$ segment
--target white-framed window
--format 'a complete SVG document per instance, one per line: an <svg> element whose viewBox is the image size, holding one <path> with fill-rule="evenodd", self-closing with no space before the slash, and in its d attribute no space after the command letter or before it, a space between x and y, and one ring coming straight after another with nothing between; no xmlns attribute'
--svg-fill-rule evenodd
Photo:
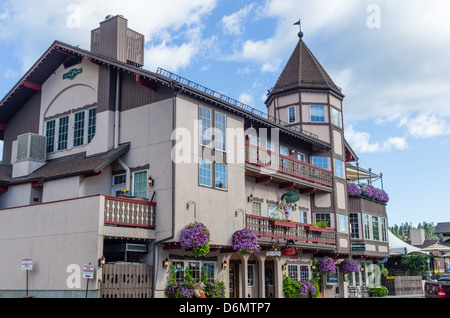
<svg viewBox="0 0 450 318"><path fill-rule="evenodd" d="M261 216L261 203L259 202L252 202L252 214L257 216Z"/></svg>
<svg viewBox="0 0 450 318"><path fill-rule="evenodd" d="M175 273L176 281L183 281L187 270L190 273L196 283L200 281L201 277L201 271L204 270L206 274L207 280L211 282L215 281L216 277L216 263L211 261L205 261L183 260L174 260L171 262L171 266Z"/></svg>
<svg viewBox="0 0 450 318"><path fill-rule="evenodd" d="M298 281L299 281L299 270L298 265L294 264L288 264L287 267L288 277L293 280Z"/></svg>
<svg viewBox="0 0 450 318"><path fill-rule="evenodd" d="M75 147L80 146L84 144L84 139L85 133L84 135L85 125L85 113L86 112L83 111L76 113L74 115L74 119L73 140L73 146Z"/></svg>
<svg viewBox="0 0 450 318"><path fill-rule="evenodd" d="M289 148L285 146L280 146L280 154L285 156L289 156Z"/></svg>
<svg viewBox="0 0 450 318"><path fill-rule="evenodd" d="M88 110L88 121L87 130L88 128L87 135L87 143L90 143L95 135L96 133L96 115L97 109L95 108L93 108Z"/></svg>
<svg viewBox="0 0 450 318"><path fill-rule="evenodd" d="M335 273L331 273L325 276L326 278L326 285L338 285L339 283L339 281L338 276L339 278L338 271L338 267L336 267L336 271Z"/></svg>
<svg viewBox="0 0 450 318"><path fill-rule="evenodd" d="M68 141L69 121L69 116L65 116L58 119L58 136L57 147L58 151L67 149L68 145Z"/></svg>
<svg viewBox="0 0 450 318"><path fill-rule="evenodd" d="M331 108L332 124L333 124L341 128L342 128L342 112L340 110L333 108Z"/></svg>
<svg viewBox="0 0 450 318"><path fill-rule="evenodd" d="M305 154L298 152L297 153L297 160L302 162L306 162L306 158Z"/></svg>
<svg viewBox="0 0 450 318"><path fill-rule="evenodd" d="M331 227L331 217L329 212L319 212L314 214L315 220L316 222L327 221L328 225L326 226Z"/></svg>
<svg viewBox="0 0 450 318"><path fill-rule="evenodd" d="M369 216L370 215L364 214L363 213L363 218L364 234L364 238L367 239L371 239L370 223Z"/></svg>
<svg viewBox="0 0 450 318"><path fill-rule="evenodd" d="M125 173L121 174L113 175L112 180L112 186L111 195L115 196L119 196L123 190L129 190L131 189L126 189L126 174Z"/></svg>
<svg viewBox="0 0 450 318"><path fill-rule="evenodd" d="M226 152L226 133L227 121L227 117L221 113L215 112L215 128L214 133L215 139L214 137L215 148L218 150Z"/></svg>
<svg viewBox="0 0 450 318"><path fill-rule="evenodd" d="M311 276L311 272L310 267L309 265L299 264L288 264L287 267L288 277L296 281L305 281L309 280Z"/></svg>
<svg viewBox="0 0 450 318"><path fill-rule="evenodd" d="M300 277L299 277L301 281L306 281L310 279L311 277L311 273L310 266L306 265L299 265L299 271Z"/></svg>
<svg viewBox="0 0 450 318"><path fill-rule="evenodd" d="M297 121L296 118L296 107L294 106L292 106L288 108L288 122L289 124L294 123Z"/></svg>
<svg viewBox="0 0 450 318"><path fill-rule="evenodd" d="M350 228L351 238L355 238L359 239L360 237L360 230L359 217L359 213L351 212L349 214L349 218Z"/></svg>
<svg viewBox="0 0 450 318"><path fill-rule="evenodd" d="M147 171L145 170L146 171L141 171L133 172L133 177L132 175L133 181L133 189L132 187L133 196L143 198L147 198L148 196L147 185L148 187Z"/></svg>
<svg viewBox="0 0 450 318"><path fill-rule="evenodd" d="M312 158L311 156L311 164L314 166L327 170L329 170L328 163L328 157L317 156L313 156Z"/></svg>
<svg viewBox="0 0 450 318"><path fill-rule="evenodd" d="M300 211L300 221L301 223L308 224L308 212L306 211Z"/></svg>
<svg viewBox="0 0 450 318"><path fill-rule="evenodd" d="M387 233L387 223L386 218L380 218L381 232L381 240L385 242L389 241L388 240Z"/></svg>
<svg viewBox="0 0 450 318"><path fill-rule="evenodd" d="M373 240L380 240L379 231L379 226L378 217L374 216L372 216L372 230Z"/></svg>
<svg viewBox="0 0 450 318"><path fill-rule="evenodd" d="M342 214L338 214L338 231L341 233L348 233L347 218L347 216Z"/></svg>
<svg viewBox="0 0 450 318"><path fill-rule="evenodd" d="M268 217L274 219L278 218L278 213L277 206L272 204L269 204L268 207Z"/></svg>
<svg viewBox="0 0 450 318"><path fill-rule="evenodd" d="M335 166L335 175L336 177L345 178L344 171L344 162L341 160L334 158Z"/></svg>
<svg viewBox="0 0 450 318"><path fill-rule="evenodd" d="M216 163L215 166L215 188L217 189L221 189L226 190L227 188L227 165L225 164L220 164Z"/></svg>
<svg viewBox="0 0 450 318"><path fill-rule="evenodd" d="M206 186L211 187L212 185L212 162L208 160L202 159L199 164L199 184L203 186Z"/></svg>
<svg viewBox="0 0 450 318"><path fill-rule="evenodd" d="M310 105L310 122L325 122L325 106L323 105Z"/></svg>
<svg viewBox="0 0 450 318"><path fill-rule="evenodd" d="M212 129L211 110L208 109L203 107L199 107L199 139L200 145L206 146L207 147L211 147L212 135Z"/></svg>
<svg viewBox="0 0 450 318"><path fill-rule="evenodd" d="M50 153L54 152L55 138L55 120L50 120L46 122L46 130L45 128L46 134L46 152L48 153Z"/></svg>

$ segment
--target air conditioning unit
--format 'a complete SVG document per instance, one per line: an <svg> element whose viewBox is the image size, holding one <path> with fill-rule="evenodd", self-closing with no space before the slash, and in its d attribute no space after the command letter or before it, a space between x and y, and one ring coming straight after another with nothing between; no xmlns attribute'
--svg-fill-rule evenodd
<svg viewBox="0 0 450 318"><path fill-rule="evenodd" d="M127 243L126 245L126 249L124 249L128 252L139 252L146 253L147 251L147 245L143 244L135 244Z"/></svg>
<svg viewBox="0 0 450 318"><path fill-rule="evenodd" d="M27 160L46 161L46 138L47 137L31 133L29 133L18 136L17 143L17 161Z"/></svg>

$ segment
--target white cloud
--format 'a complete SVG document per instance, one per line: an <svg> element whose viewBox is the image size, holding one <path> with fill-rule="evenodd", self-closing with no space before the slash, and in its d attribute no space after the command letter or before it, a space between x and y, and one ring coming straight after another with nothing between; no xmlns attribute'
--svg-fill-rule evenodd
<svg viewBox="0 0 450 318"><path fill-rule="evenodd" d="M242 34L245 24L245 18L247 18L249 14L252 10L255 5L255 3L251 3L238 11L231 14L232 15L224 16L222 19L222 25L225 33L229 34L236 35Z"/></svg>
<svg viewBox="0 0 450 318"><path fill-rule="evenodd" d="M242 102L242 103L250 106L253 105L254 101L253 96L250 94L246 92L242 92L239 97L239 101Z"/></svg>
<svg viewBox="0 0 450 318"><path fill-rule="evenodd" d="M351 147L360 153L373 153L388 152L395 149L400 150L405 150L408 146L406 139L401 137L389 137L383 142L371 142L371 134L366 132L358 132L354 130L352 124L346 127L345 133L346 139L349 143Z"/></svg>
<svg viewBox="0 0 450 318"><path fill-rule="evenodd" d="M405 127L410 135L416 138L431 138L433 137L450 135L450 126L448 122L443 118L439 117L435 114L420 114L414 118L409 117L401 119L398 126Z"/></svg>

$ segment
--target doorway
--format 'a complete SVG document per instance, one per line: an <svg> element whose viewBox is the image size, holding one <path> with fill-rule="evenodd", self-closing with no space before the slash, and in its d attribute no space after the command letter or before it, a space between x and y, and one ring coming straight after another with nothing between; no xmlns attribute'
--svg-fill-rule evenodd
<svg viewBox="0 0 450 318"><path fill-rule="evenodd" d="M239 298L239 262L234 260L230 260L229 273L229 298Z"/></svg>
<svg viewBox="0 0 450 318"><path fill-rule="evenodd" d="M274 283L274 268L275 268L273 260L266 260L265 263L265 297L268 298L274 298L275 296Z"/></svg>

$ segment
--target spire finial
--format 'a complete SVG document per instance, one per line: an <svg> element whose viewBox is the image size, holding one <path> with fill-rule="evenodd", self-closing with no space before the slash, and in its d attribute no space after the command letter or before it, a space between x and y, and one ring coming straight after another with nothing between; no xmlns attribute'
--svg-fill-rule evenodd
<svg viewBox="0 0 450 318"><path fill-rule="evenodd" d="M304 33L302 31L301 23L301 19L299 19L299 21L293 24L295 25L299 25L299 31L298 36L300 39L301 41L304 35Z"/></svg>

